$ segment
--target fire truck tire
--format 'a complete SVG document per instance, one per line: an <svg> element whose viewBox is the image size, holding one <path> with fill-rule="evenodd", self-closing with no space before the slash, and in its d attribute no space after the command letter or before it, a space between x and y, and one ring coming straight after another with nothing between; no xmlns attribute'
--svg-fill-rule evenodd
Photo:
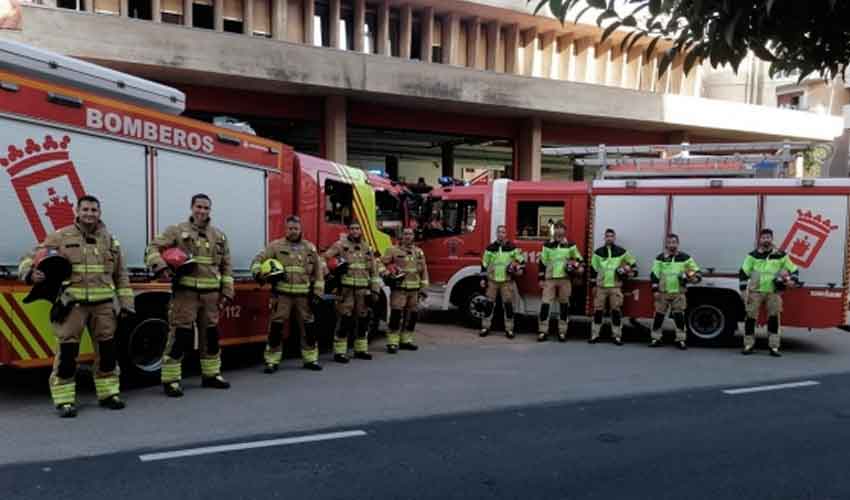
<svg viewBox="0 0 850 500"><path fill-rule="evenodd" d="M485 304L489 301L478 287L468 289L466 297L461 306L461 310L464 323L473 328L479 328L483 317L483 312L486 308Z"/></svg>
<svg viewBox="0 0 850 500"><path fill-rule="evenodd" d="M165 348L169 329L167 318L168 297L150 297L138 296L136 303L136 315L120 322L116 333L120 366L122 378L125 383L131 385L150 385L159 383L160 378L161 358Z"/></svg>
<svg viewBox="0 0 850 500"><path fill-rule="evenodd" d="M740 304L736 303L737 297L732 294L723 292L709 293L688 294L688 308L686 312L686 325L690 338L694 343L702 345L728 345L732 340L737 329Z"/></svg>

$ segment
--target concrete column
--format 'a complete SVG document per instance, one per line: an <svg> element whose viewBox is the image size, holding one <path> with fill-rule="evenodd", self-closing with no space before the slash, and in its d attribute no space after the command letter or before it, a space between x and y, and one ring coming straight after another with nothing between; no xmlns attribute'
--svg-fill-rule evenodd
<svg viewBox="0 0 850 500"><path fill-rule="evenodd" d="M353 36L354 40L353 45L353 50L357 52L364 52L364 35L365 13L365 0L354 0L354 5L353 20L354 26L348 28L353 30Z"/></svg>
<svg viewBox="0 0 850 500"><path fill-rule="evenodd" d="M669 88L671 72L671 68L669 66L663 75L658 74L659 66L656 62L655 68L656 70L656 75L655 92L664 94L669 92ZM659 56L659 62L660 60L660 54Z"/></svg>
<svg viewBox="0 0 850 500"><path fill-rule="evenodd" d="M329 20L328 24L329 28L329 46L333 48L341 48L341 40L340 25L339 21L341 16L341 0L329 0Z"/></svg>
<svg viewBox="0 0 850 500"><path fill-rule="evenodd" d="M342 164L347 164L347 119L346 98L343 96L333 95L325 98L323 132L324 146L323 148L326 160Z"/></svg>
<svg viewBox="0 0 850 500"><path fill-rule="evenodd" d="M441 176L455 177L455 165L454 144L448 143L441 144Z"/></svg>
<svg viewBox="0 0 850 500"><path fill-rule="evenodd" d="M86 12L93 13L95 12L95 1L97 0L88 0L84 2L84 9Z"/></svg>
<svg viewBox="0 0 850 500"><path fill-rule="evenodd" d="M183 25L187 27L193 27L193 0L183 0ZM124 7L128 4L128 0L122 0L122 12L124 12Z"/></svg>
<svg viewBox="0 0 850 500"><path fill-rule="evenodd" d="M537 56L537 50L536 52L539 30L535 27L521 32L520 41L521 46L520 49L523 54L523 66L520 70L520 73L526 76L531 76L533 72L534 63Z"/></svg>
<svg viewBox="0 0 850 500"><path fill-rule="evenodd" d="M460 34L460 17L455 13L450 13L444 17L443 21L442 46L442 61L444 64L457 65L458 61L457 53Z"/></svg>
<svg viewBox="0 0 850 500"><path fill-rule="evenodd" d="M248 34L246 35L252 36L254 31L253 26L253 0L243 0L243 34Z"/></svg>
<svg viewBox="0 0 850 500"><path fill-rule="evenodd" d="M542 34L541 45L542 62L541 66L542 70L542 76L545 78L553 78L552 69L553 56L555 52L555 37L556 33L553 31L549 31ZM558 75L554 75L554 78L558 78Z"/></svg>
<svg viewBox="0 0 850 500"><path fill-rule="evenodd" d="M119 5L119 11L120 17L126 18L129 17L129 0L120 0ZM185 2L190 0L184 0L184 20L186 19L185 10ZM191 23L187 25L191 27Z"/></svg>
<svg viewBox="0 0 850 500"><path fill-rule="evenodd" d="M315 5L314 0L302 0L303 28L303 35L304 39L303 42L308 45L313 45L314 33L313 19L315 15Z"/></svg>
<svg viewBox="0 0 850 500"><path fill-rule="evenodd" d="M589 82L588 74L588 61L590 54L590 48L593 44L593 40L590 38L581 38L583 39L576 40L573 45L574 61L574 78L576 82Z"/></svg>
<svg viewBox="0 0 850 500"><path fill-rule="evenodd" d="M161 0L151 0L151 5L152 21L158 23L162 22ZM94 1L86 2L93 6Z"/></svg>
<svg viewBox="0 0 850 500"><path fill-rule="evenodd" d="M214 0L214 6L213 4L214 14L214 27L215 31L219 32L223 32L224 24L223 12L224 8L224 0Z"/></svg>
<svg viewBox="0 0 850 500"><path fill-rule="evenodd" d="M509 27L506 39L505 56L505 73L510 74L520 74L522 70L519 66L517 59L517 53L519 49L519 28L517 24L511 24Z"/></svg>
<svg viewBox="0 0 850 500"><path fill-rule="evenodd" d="M654 92L656 81L657 55L644 56L642 58L642 62L640 74L640 79L639 90L649 92Z"/></svg>
<svg viewBox="0 0 850 500"><path fill-rule="evenodd" d="M595 60L595 68L594 83L603 85L607 85L607 77L609 70L611 44L607 41L604 43L597 43L595 46L594 56Z"/></svg>
<svg viewBox="0 0 850 500"><path fill-rule="evenodd" d="M525 119L520 122L514 149L514 154L517 160L517 176L519 180L526 180L537 181L541 180L542 158L542 120L538 117Z"/></svg>
<svg viewBox="0 0 850 500"><path fill-rule="evenodd" d="M288 0L271 0L271 24L272 38L275 40L287 40L288 18Z"/></svg>
<svg viewBox="0 0 850 500"><path fill-rule="evenodd" d="M560 70L558 75L553 75L553 78L557 78L561 80L568 80L575 77L571 75L571 71L575 63L575 56L573 50L573 35L569 34L557 38L557 55L560 59Z"/></svg>
<svg viewBox="0 0 850 500"><path fill-rule="evenodd" d="M423 9L421 16L421 60L424 62L432 62L432 55L434 23L434 7L427 7Z"/></svg>
<svg viewBox="0 0 850 500"><path fill-rule="evenodd" d="M377 54L388 56L391 55L391 51L389 29L389 20L390 16L389 11L389 4L388 0L382 0L378 6L377 20L378 24L377 31ZM408 39L408 52L410 43ZM403 43L401 47L403 51Z"/></svg>
<svg viewBox="0 0 850 500"><path fill-rule="evenodd" d="M481 42L481 23L480 18L475 17L468 21L467 27L468 29L466 53L467 51L467 67L478 69L483 69L478 66L477 62L479 49Z"/></svg>
<svg viewBox="0 0 850 500"><path fill-rule="evenodd" d="M625 57L624 80L622 85L626 88L638 90L640 87L641 66L643 59L642 55L644 49L641 47L633 47Z"/></svg>
<svg viewBox="0 0 850 500"><path fill-rule="evenodd" d="M493 21L487 24L487 35L488 39L485 70L495 71L497 66L497 61L498 49L501 42L501 23L498 21Z"/></svg>
<svg viewBox="0 0 850 500"><path fill-rule="evenodd" d="M684 59L684 55L679 55L675 57L673 62L668 69L670 73L670 88L669 93L678 95L682 93L682 86L684 78L684 73L683 69Z"/></svg>
<svg viewBox="0 0 850 500"><path fill-rule="evenodd" d="M607 84L614 86L622 86L625 61L624 53L620 50L619 46L616 42L610 50L611 56L610 54L611 59L609 65L609 69L607 77Z"/></svg>
<svg viewBox="0 0 850 500"><path fill-rule="evenodd" d="M411 5L407 4L401 7L400 16L399 54L402 59L410 59L411 55L412 25L412 9Z"/></svg>

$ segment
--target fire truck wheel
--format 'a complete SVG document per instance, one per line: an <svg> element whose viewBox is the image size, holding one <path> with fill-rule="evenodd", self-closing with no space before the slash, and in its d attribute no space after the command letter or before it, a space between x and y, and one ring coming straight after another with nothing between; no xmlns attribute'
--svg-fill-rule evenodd
<svg viewBox="0 0 850 500"><path fill-rule="evenodd" d="M139 318L129 324L121 325L119 331L119 351L122 377L132 385L148 385L158 383L160 378L161 358L164 351L170 325L163 318L155 317L146 318Z"/></svg>
<svg viewBox="0 0 850 500"><path fill-rule="evenodd" d="M488 300L485 295L478 290L472 289L468 291L467 297L462 306L463 321L472 327L478 328L484 316L484 313Z"/></svg>
<svg viewBox="0 0 850 500"><path fill-rule="evenodd" d="M732 339L737 328L737 318L735 304L731 297L727 298L723 294L703 293L688 297L689 306L686 312L686 324L688 332L694 342L703 345L725 345Z"/></svg>

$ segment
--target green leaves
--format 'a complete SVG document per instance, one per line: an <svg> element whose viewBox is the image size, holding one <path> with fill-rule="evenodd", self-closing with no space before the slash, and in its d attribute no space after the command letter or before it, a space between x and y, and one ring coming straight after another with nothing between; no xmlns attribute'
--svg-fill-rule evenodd
<svg viewBox="0 0 850 500"><path fill-rule="evenodd" d="M771 63L771 72L800 72L802 78L814 73L826 78L841 75L842 68L850 67L850 32L843 21L850 18L850 1L826 0L624 0L617 2L602 0L584 0L587 5L576 17L576 22L591 9L600 9L595 23L603 28L602 39L608 39L620 27L629 28L629 32L619 43L620 50L631 50L639 39L652 38L645 52L647 57L656 57L656 50L663 47L659 68L666 71L676 56L684 56L684 70L690 70L706 58L714 67L727 64L737 69L750 50L758 57ZM580 0L533 0L538 10L547 4L554 15L564 22L567 11L579 4ZM641 17L636 14L646 9L649 15Z"/></svg>

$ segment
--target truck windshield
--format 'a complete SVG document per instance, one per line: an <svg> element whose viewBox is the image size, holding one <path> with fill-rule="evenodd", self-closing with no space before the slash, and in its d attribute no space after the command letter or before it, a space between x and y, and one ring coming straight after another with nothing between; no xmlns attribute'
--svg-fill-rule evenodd
<svg viewBox="0 0 850 500"><path fill-rule="evenodd" d="M382 190L375 192L376 204L376 216L378 228L383 232L394 239L400 239L403 226L403 213L401 200L393 194Z"/></svg>
<svg viewBox="0 0 850 500"><path fill-rule="evenodd" d="M423 218L423 227L421 232L424 238L435 238L458 235L475 231L477 221L476 214L477 202L470 200L434 200L431 205L430 214Z"/></svg>

